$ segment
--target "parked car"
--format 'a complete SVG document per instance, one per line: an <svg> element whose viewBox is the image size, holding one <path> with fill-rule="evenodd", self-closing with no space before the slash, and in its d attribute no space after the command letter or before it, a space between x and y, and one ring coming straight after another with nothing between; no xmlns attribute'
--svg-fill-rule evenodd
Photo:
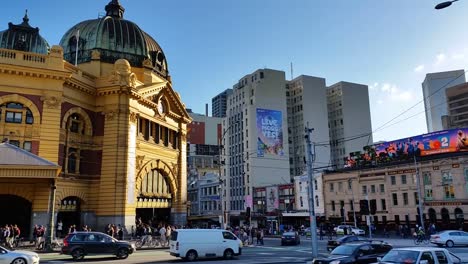
<svg viewBox="0 0 468 264"><path fill-rule="evenodd" d="M0 246L0 263L17 264L39 264L40 260L40 258L38 254L34 252L18 250L12 251Z"/></svg>
<svg viewBox="0 0 468 264"><path fill-rule="evenodd" d="M332 251L328 257L320 258L315 258L312 262L312 264L366 264L373 263L377 262L379 258L383 257L386 253L392 249L392 246L384 242L374 243L376 242L354 242L338 246Z"/></svg>
<svg viewBox="0 0 468 264"><path fill-rule="evenodd" d="M420 264L461 264L461 259L452 253L445 249L430 247L409 247L407 248L401 248L393 249L386 254L379 262L381 264L411 264L415 263Z"/></svg>
<svg viewBox="0 0 468 264"><path fill-rule="evenodd" d="M359 228L353 227L355 226L347 225L340 225L334 228L336 234L341 235L345 233L345 229L349 230L347 231L349 235L365 235L365 231ZM348 232L351 231L351 233Z"/></svg>
<svg viewBox="0 0 468 264"><path fill-rule="evenodd" d="M281 244L282 246L290 244L295 245L299 245L300 243L300 237L298 233L296 232L284 232L281 238Z"/></svg>
<svg viewBox="0 0 468 264"><path fill-rule="evenodd" d="M135 244L125 241L120 241L106 234L99 232L76 232L66 236L63 241L63 246L61 249L61 254L71 255L74 260L81 260L87 255L114 255L121 260L126 258L135 251Z"/></svg>
<svg viewBox="0 0 468 264"><path fill-rule="evenodd" d="M172 230L170 242L170 255L181 258L188 261L193 261L199 258L205 257L210 258L223 257L226 259L231 259L235 256L241 255L242 251L242 241L229 231L221 229L178 229L173 231Z"/></svg>
<svg viewBox="0 0 468 264"><path fill-rule="evenodd" d="M331 251L337 247L338 246L346 243L362 241L366 241L370 242L369 240L363 237L358 236L354 235L347 235L349 236L345 236L335 239L337 240L329 240L327 244L327 251Z"/></svg>
<svg viewBox="0 0 468 264"><path fill-rule="evenodd" d="M468 232L461 231L455 230L446 230L430 236L430 242L439 246L440 246L444 245L448 247L452 247L458 245L468 245Z"/></svg>

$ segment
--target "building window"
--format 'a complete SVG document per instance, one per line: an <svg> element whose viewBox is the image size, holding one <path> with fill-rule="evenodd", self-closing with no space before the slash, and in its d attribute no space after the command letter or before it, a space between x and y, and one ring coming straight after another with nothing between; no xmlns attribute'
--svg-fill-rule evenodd
<svg viewBox="0 0 468 264"><path fill-rule="evenodd" d="M331 205L333 213L336 209L335 202L336 201L331 201Z"/></svg>
<svg viewBox="0 0 468 264"><path fill-rule="evenodd" d="M386 205L386 200L385 199L381 199L381 208L383 211L387 210Z"/></svg>
<svg viewBox="0 0 468 264"><path fill-rule="evenodd" d="M431 185L432 183L431 177L431 173L429 172L423 172L423 179L424 185Z"/></svg>
<svg viewBox="0 0 468 264"><path fill-rule="evenodd" d="M22 113L20 112L16 112L6 111L6 116L5 121L8 123L21 123L22 121Z"/></svg>
<svg viewBox="0 0 468 264"><path fill-rule="evenodd" d="M380 184L380 192L383 193L385 192L385 185L384 184Z"/></svg>
<svg viewBox="0 0 468 264"><path fill-rule="evenodd" d="M78 173L78 160L79 154L77 149L75 148L70 148L68 149L67 168L67 172L70 173Z"/></svg>
<svg viewBox="0 0 468 264"><path fill-rule="evenodd" d="M29 152L31 152L32 146L32 142L30 141L25 141L23 144L23 149Z"/></svg>
<svg viewBox="0 0 468 264"><path fill-rule="evenodd" d="M403 205L408 205L408 193L403 193Z"/></svg>
<svg viewBox="0 0 468 264"><path fill-rule="evenodd" d="M401 175L401 183L403 184L407 184L407 179L406 175Z"/></svg>
<svg viewBox="0 0 468 264"><path fill-rule="evenodd" d="M449 184L444 186L445 199L454 199L455 197L454 188L453 184Z"/></svg>
<svg viewBox="0 0 468 264"><path fill-rule="evenodd" d="M397 206L398 205L398 201L397 194L396 193L392 193L393 203L394 206Z"/></svg>
<svg viewBox="0 0 468 264"><path fill-rule="evenodd" d="M317 194L315 197L316 207L319 207L319 198Z"/></svg>
<svg viewBox="0 0 468 264"><path fill-rule="evenodd" d="M425 188L425 199L431 200L433 197L433 193L432 188Z"/></svg>
<svg viewBox="0 0 468 264"><path fill-rule="evenodd" d="M396 185L396 177L395 176L391 176L390 180L391 178L391 185Z"/></svg>
<svg viewBox="0 0 468 264"><path fill-rule="evenodd" d="M415 205L418 205L419 203L419 199L418 192L414 192L414 195Z"/></svg>
<svg viewBox="0 0 468 264"><path fill-rule="evenodd" d="M338 191L340 191L341 192L343 188L342 189L343 185L342 187L342 182L339 182L338 185Z"/></svg>
<svg viewBox="0 0 468 264"><path fill-rule="evenodd" d="M362 187L362 194L366 195L367 193L367 187L368 186L364 185Z"/></svg>
<svg viewBox="0 0 468 264"><path fill-rule="evenodd" d="M13 145L19 148L20 148L20 141L16 140L9 140L9 144Z"/></svg>
<svg viewBox="0 0 468 264"><path fill-rule="evenodd" d="M300 206L303 207L304 207L303 197L301 195L300 197Z"/></svg>
<svg viewBox="0 0 468 264"><path fill-rule="evenodd" d="M352 181L350 180L348 180L348 190L352 190Z"/></svg>
<svg viewBox="0 0 468 264"><path fill-rule="evenodd" d="M329 185L330 192L333 192L334 190L334 185L335 184L331 183Z"/></svg>
<svg viewBox="0 0 468 264"><path fill-rule="evenodd" d="M349 200L350 208L351 211L354 211L354 207L353 200Z"/></svg>
<svg viewBox="0 0 468 264"><path fill-rule="evenodd" d="M371 185L371 193L375 193L376 191L375 185Z"/></svg>
<svg viewBox="0 0 468 264"><path fill-rule="evenodd" d="M314 189L317 190L318 190L318 187L317 180L314 180Z"/></svg>

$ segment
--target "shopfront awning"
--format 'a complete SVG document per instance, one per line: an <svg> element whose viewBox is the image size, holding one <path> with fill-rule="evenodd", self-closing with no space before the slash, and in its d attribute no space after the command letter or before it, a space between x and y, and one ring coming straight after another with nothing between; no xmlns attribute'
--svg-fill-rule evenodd
<svg viewBox="0 0 468 264"><path fill-rule="evenodd" d="M38 156L8 143L0 143L0 178L36 178L40 179L55 178L59 175L61 168L60 166Z"/></svg>
<svg viewBox="0 0 468 264"><path fill-rule="evenodd" d="M307 212L283 212L282 215L284 217L308 217L309 215L309 213Z"/></svg>

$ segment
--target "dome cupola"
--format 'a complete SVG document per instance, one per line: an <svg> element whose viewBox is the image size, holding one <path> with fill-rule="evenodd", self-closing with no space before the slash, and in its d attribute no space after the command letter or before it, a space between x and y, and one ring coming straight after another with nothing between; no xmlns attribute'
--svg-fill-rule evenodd
<svg viewBox="0 0 468 264"><path fill-rule="evenodd" d="M42 54L48 54L49 50L49 45L45 39L40 36L39 32L39 28L34 28L30 26L29 21L27 10L23 19L23 23L16 25L10 22L8 25L8 29L0 32L0 48L16 50L28 52L32 52Z"/></svg>
<svg viewBox="0 0 468 264"><path fill-rule="evenodd" d="M159 44L136 24L123 18L125 10L118 0L112 0L105 6L106 16L97 19L87 20L79 23L67 31L61 39L60 44L63 48L64 52L64 59L71 63L85 63L97 58L93 57L95 51L99 52L99 59L101 62L112 63L119 59L125 59L130 62L132 67L152 67L153 71L165 78L169 75L165 56Z"/></svg>

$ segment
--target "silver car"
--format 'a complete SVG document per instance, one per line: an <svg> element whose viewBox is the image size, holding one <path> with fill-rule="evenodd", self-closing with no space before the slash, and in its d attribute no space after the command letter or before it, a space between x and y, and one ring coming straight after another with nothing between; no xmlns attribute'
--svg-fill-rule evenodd
<svg viewBox="0 0 468 264"><path fill-rule="evenodd" d="M443 246L444 245L448 247L452 247L456 245L468 245L468 232L461 231L457 230L446 230L448 231L443 231L433 235L431 235L430 240L430 242L439 246Z"/></svg>
<svg viewBox="0 0 468 264"><path fill-rule="evenodd" d="M0 263L17 264L39 264L40 259L38 254L34 252L17 250L13 251L11 251L3 247L0 247Z"/></svg>

